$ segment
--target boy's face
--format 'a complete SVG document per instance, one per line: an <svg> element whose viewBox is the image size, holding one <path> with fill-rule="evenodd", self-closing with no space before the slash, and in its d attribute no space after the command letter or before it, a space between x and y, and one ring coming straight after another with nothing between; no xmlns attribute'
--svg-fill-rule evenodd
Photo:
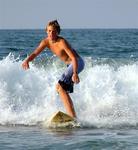
<svg viewBox="0 0 138 150"><path fill-rule="evenodd" d="M47 29L47 34L49 39L51 40L55 40L57 38L58 34L57 30L52 26L48 26Z"/></svg>

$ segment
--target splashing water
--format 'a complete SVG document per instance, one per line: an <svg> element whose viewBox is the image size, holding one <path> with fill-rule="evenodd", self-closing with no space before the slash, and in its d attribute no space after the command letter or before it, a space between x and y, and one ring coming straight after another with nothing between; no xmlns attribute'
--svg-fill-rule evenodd
<svg viewBox="0 0 138 150"><path fill-rule="evenodd" d="M81 82L77 85L75 85L74 90L75 91L71 96L73 100L77 115L81 123L85 126L108 127L127 125L137 126L138 120L138 75L138 63L119 65L116 68L108 64L98 64L92 65L91 59L87 57L84 57L86 64L85 69L80 75ZM55 90L55 86L62 72L66 66L62 65L60 61L55 58L47 58L47 65L45 62L35 63L37 62L30 63L30 69L26 71L23 70L21 66L22 62L19 58L15 59L13 55L9 54L7 57L0 61L0 124L17 124L34 125L38 123L36 122L42 121L47 118L53 113L58 110L66 111L65 110L59 97Z"/></svg>

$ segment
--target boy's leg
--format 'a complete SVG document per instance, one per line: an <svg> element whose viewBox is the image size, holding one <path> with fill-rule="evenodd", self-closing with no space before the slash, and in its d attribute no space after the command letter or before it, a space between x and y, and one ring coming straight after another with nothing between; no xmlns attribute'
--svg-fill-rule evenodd
<svg viewBox="0 0 138 150"><path fill-rule="evenodd" d="M76 114L74 108L73 103L70 96L69 95L61 86L59 83L58 83L56 87L57 91L58 92L63 103L65 108L66 108L67 113L72 117L75 118L76 116Z"/></svg>

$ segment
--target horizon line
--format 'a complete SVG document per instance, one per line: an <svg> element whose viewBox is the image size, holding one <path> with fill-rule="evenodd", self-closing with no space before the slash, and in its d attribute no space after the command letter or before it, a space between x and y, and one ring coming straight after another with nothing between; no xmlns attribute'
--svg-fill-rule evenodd
<svg viewBox="0 0 138 150"><path fill-rule="evenodd" d="M71 29L77 29L75 30L79 29L77 30L82 29L82 30L85 29L138 29L138 27L105 27L101 28L103 27L96 28L98 27L95 27L91 28L93 27L87 28L88 27L84 28L80 27L81 28L77 28L73 27L75 28L61 28L61 30L65 30L68 29L66 30ZM0 30L46 30L43 28L0 28Z"/></svg>

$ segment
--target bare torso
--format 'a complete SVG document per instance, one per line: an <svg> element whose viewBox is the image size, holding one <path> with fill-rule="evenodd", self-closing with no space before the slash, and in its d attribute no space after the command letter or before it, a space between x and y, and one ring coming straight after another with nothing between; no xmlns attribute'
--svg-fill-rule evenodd
<svg viewBox="0 0 138 150"><path fill-rule="evenodd" d="M51 40L46 39L44 40L47 40L46 44L47 42L47 47L58 57L67 64L70 64L71 63L71 59L70 58L66 52L64 48L63 50L63 46L62 48L61 44L62 46L61 41L64 40L62 37L58 37L58 38L56 42L49 41ZM74 53L76 57L80 57L79 56L73 49L73 53ZM72 49L70 45L68 44L70 48L71 49Z"/></svg>

